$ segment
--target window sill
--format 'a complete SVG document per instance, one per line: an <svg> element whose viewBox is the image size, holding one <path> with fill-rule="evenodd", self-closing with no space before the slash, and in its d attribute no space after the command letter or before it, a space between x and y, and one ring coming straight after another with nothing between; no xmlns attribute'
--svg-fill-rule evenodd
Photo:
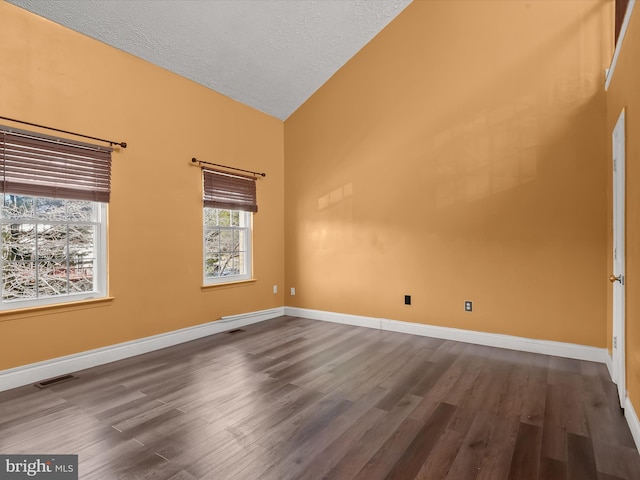
<svg viewBox="0 0 640 480"><path fill-rule="evenodd" d="M57 311L70 311L80 309L98 307L110 304L116 297L103 297L98 298L46 305L30 307L18 308L0 311L0 322L13 320L18 318L38 316L53 313Z"/></svg>
<svg viewBox="0 0 640 480"><path fill-rule="evenodd" d="M201 287L201 291L206 291L216 289L220 289L226 287L233 287L245 285L250 284L257 282L257 279L247 279L249 280L244 280L213 284L203 285Z"/></svg>

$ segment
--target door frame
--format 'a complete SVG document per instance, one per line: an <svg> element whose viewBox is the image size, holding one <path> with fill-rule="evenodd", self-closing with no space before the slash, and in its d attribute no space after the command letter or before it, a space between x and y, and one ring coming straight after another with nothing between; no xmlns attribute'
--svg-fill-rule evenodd
<svg viewBox="0 0 640 480"><path fill-rule="evenodd" d="M612 233L613 243L613 275L619 279L613 282L612 323L612 380L617 386L621 409L625 407L626 399L625 329L625 109L623 109L618 118L612 134L613 174L613 229Z"/></svg>

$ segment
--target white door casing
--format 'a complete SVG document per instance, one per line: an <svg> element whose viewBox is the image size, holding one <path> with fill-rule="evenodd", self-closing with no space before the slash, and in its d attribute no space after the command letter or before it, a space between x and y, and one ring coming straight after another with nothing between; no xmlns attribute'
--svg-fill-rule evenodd
<svg viewBox="0 0 640 480"><path fill-rule="evenodd" d="M610 277L613 287L613 319L612 380L616 383L621 407L624 408L626 399L625 342L625 111L623 108L612 134L613 158L613 273Z"/></svg>

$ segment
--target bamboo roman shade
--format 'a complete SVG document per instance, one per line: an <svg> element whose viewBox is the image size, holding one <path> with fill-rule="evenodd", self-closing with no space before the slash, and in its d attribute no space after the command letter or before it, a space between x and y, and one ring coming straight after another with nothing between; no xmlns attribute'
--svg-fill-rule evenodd
<svg viewBox="0 0 640 480"><path fill-rule="evenodd" d="M0 190L7 193L102 202L108 202L110 198L111 148L72 141L0 126Z"/></svg>
<svg viewBox="0 0 640 480"><path fill-rule="evenodd" d="M203 169L204 185L204 194L203 198L205 207L229 209L253 212L257 212L258 209L256 197L256 183L255 178L221 171L212 169Z"/></svg>

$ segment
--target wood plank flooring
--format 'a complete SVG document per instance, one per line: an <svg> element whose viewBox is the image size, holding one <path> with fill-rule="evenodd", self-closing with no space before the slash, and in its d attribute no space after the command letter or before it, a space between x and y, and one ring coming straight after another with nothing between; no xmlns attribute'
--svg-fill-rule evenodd
<svg viewBox="0 0 640 480"><path fill-rule="evenodd" d="M225 333L76 373L78 378L42 390L28 386L0 393L0 453L79 454L80 479L282 480L344 479L525 480L640 480L640 457L616 400L616 392L604 365L291 317L283 317L247 327L236 333Z"/></svg>

